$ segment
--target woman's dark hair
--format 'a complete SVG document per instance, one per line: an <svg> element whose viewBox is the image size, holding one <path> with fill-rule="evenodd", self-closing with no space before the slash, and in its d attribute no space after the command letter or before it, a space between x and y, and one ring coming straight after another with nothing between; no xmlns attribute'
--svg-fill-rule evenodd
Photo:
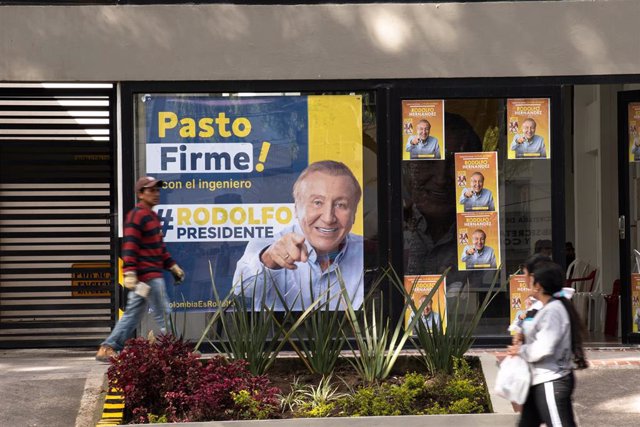
<svg viewBox="0 0 640 427"><path fill-rule="evenodd" d="M525 260L523 265L527 270L529 274L533 274L538 266L543 263L552 262L552 261L548 256L540 254L541 253L537 253L530 256Z"/></svg>
<svg viewBox="0 0 640 427"><path fill-rule="evenodd" d="M561 302L569 314L571 329L571 345L575 364L578 369L583 369L588 367L583 346L583 334L584 330L582 321L571 301L562 296L558 297L553 294L562 290L564 284L565 276L561 267L557 264L553 262L540 262L535 267L534 278L534 282L542 287L544 293L549 295Z"/></svg>

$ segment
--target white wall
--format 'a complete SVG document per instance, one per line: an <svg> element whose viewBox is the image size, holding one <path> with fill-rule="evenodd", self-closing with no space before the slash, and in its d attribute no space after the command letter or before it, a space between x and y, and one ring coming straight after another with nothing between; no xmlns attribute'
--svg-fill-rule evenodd
<svg viewBox="0 0 640 427"><path fill-rule="evenodd" d="M574 166L575 227L576 253L577 257L592 264L598 268L598 279L605 293L610 292L614 280L619 277L618 204L618 189L617 108L617 92L623 88L617 85L603 85L599 86L576 86L574 100Z"/></svg>
<svg viewBox="0 0 640 427"><path fill-rule="evenodd" d="M636 0L594 0L553 2L305 5L281 6L237 5L63 6L18 6L0 5L0 81L96 81L163 80L340 79L583 75L634 74L640 73L640 46L637 30L640 19L640 2Z"/></svg>

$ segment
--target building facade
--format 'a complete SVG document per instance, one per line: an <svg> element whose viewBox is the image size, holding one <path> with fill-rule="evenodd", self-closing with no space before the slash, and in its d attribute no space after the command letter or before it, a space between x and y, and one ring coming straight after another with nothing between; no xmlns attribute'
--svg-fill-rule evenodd
<svg viewBox="0 0 640 427"><path fill-rule="evenodd" d="M634 108L640 100L640 44L634 32L640 15L640 4L634 0L586 1L294 4L290 5L159 2L81 2L65 5L12 3L0 5L0 91L3 162L0 233L2 237L1 342L5 346L95 343L105 335L119 308L119 291L104 295L103 284L117 282L117 253L123 213L133 204L135 176L148 172L147 145L158 141L150 134L153 102L238 99L236 108L244 108L246 99L297 97L307 99L329 95L354 96L361 101L359 169L364 194L360 233L365 240L363 270L370 272L389 263L404 276L437 275L448 264L465 273L467 268L459 258L465 229L470 240L477 227L461 225L453 194L459 170L455 153L496 152L494 188L497 206L493 229L485 241L499 254L500 279L506 281L528 255L549 241L553 258L566 266L566 242L572 242L585 275L597 269L594 283L581 284L583 311L596 342L606 330L623 342L636 342L639 336L633 320L635 265L633 250L640 247L638 232L639 166L632 159ZM410 104L422 108L430 101L442 102L440 134L442 160L412 160L404 155L409 135L419 123L411 119ZM545 118L538 122L538 135L544 130L547 151L544 158L517 159L510 127L518 99L526 109L541 101ZM477 334L485 343L507 342L511 300L507 291L488 312ZM492 279L493 268L483 268L450 280L448 290L466 288L478 302ZM620 279L620 307L599 295L615 293L614 280ZM207 314L190 313L192 325L205 325ZM214 245L199 256L203 260L222 253ZM212 198L208 204L233 203L234 198ZM193 271L205 268L185 261Z"/></svg>

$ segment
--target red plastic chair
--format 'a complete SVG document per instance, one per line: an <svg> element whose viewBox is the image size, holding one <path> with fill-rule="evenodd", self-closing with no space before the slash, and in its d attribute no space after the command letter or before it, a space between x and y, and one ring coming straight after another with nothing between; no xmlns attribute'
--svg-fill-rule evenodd
<svg viewBox="0 0 640 427"><path fill-rule="evenodd" d="M566 280L566 286L574 288L578 292L592 292L595 282L596 275L597 273L597 269L593 269L590 274L584 277L581 277L569 279Z"/></svg>
<svg viewBox="0 0 640 427"><path fill-rule="evenodd" d="M611 294L603 296L606 304L606 314L604 331L605 335L613 336L617 336L618 326L618 316L619 298L621 289L620 280L617 278L614 282Z"/></svg>

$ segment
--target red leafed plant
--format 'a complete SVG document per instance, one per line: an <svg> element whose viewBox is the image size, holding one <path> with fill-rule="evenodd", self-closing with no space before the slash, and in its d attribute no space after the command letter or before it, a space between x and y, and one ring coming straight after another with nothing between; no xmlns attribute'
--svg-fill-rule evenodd
<svg viewBox="0 0 640 427"><path fill-rule="evenodd" d="M135 423L148 423L150 414L157 416L165 415L168 422L183 422L275 417L279 413L277 395L281 390L271 387L267 377L251 375L246 368L246 361L229 362L224 357L216 357L208 361L201 361L198 355L192 352L192 346L171 335L163 335L152 341L142 338L131 339L108 370L109 385L123 390L126 410L125 416Z"/></svg>

